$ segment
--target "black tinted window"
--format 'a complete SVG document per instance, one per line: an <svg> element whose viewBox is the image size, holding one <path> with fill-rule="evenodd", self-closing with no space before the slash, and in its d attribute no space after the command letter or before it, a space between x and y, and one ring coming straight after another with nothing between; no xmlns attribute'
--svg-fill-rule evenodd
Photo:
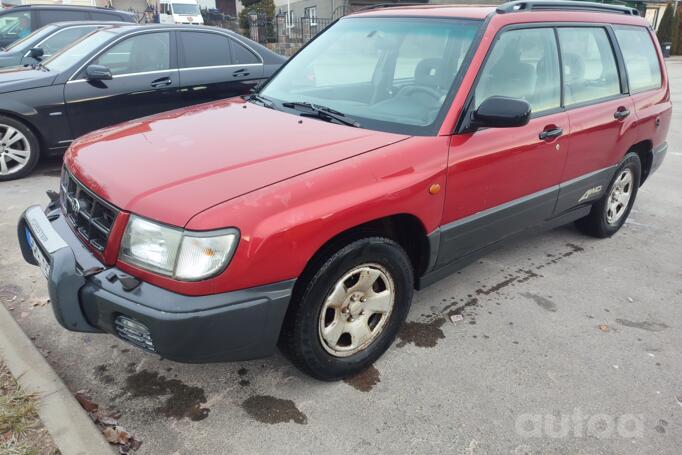
<svg viewBox="0 0 682 455"><path fill-rule="evenodd" d="M104 21L121 21L122 19L119 15L114 13L98 12L91 12L90 14L93 20Z"/></svg>
<svg viewBox="0 0 682 455"><path fill-rule="evenodd" d="M181 35L181 43L184 56L184 68L215 66L231 64L230 51L228 38L223 35L212 33L190 32L183 32Z"/></svg>
<svg viewBox="0 0 682 455"><path fill-rule="evenodd" d="M43 41L37 46L43 49L45 59L50 56L89 33L95 30L96 26L84 26L80 27L74 27L61 30L55 33Z"/></svg>
<svg viewBox="0 0 682 455"><path fill-rule="evenodd" d="M616 36L620 46L625 64L631 93L660 87L662 80L661 71L658 56L649 32L644 27L619 27L615 29Z"/></svg>
<svg viewBox="0 0 682 455"><path fill-rule="evenodd" d="M115 45L98 57L92 63L106 66L111 70L113 75L118 75L154 71L166 70L170 68L170 35L167 31L160 33L148 33L134 36L126 39Z"/></svg>
<svg viewBox="0 0 682 455"><path fill-rule="evenodd" d="M75 21L90 20L89 15L86 11L68 10L42 10L39 12L41 23L46 24L64 21Z"/></svg>
<svg viewBox="0 0 682 455"><path fill-rule="evenodd" d="M234 64L245 64L260 63L260 60L250 51L244 46L238 43L234 40L230 40L230 44L232 48L232 59Z"/></svg>

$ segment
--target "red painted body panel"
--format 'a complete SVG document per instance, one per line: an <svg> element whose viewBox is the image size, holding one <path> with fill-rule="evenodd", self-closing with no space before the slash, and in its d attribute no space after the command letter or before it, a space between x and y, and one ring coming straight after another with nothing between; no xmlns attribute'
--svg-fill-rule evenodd
<svg viewBox="0 0 682 455"><path fill-rule="evenodd" d="M239 244L228 270L215 278L193 283L175 281L118 261L116 266L150 283L187 295L205 295L257 286L297 277L320 247L344 230L387 216L406 214L418 220L427 235L441 225L527 195L615 163L633 143L649 138L656 146L664 140L671 119L667 77L661 89L533 119L525 128L489 129L458 135L452 134L485 55L499 30L517 22L557 22L557 12L544 11L492 15L437 137L411 137L329 124L233 100L201 105L132 122L90 134L73 144L65 159L68 167L90 189L124 210L104 256L109 265L115 261L126 213L130 212L191 230L211 230L235 226L242 232ZM494 10L490 8L433 7L393 9L390 15L451 17L483 19ZM645 25L643 18L623 15L561 11L561 21ZM545 143L537 137L544 128L561 127L565 135ZM637 112L623 121L614 120L613 113L621 105ZM433 183L446 189L432 196L428 190ZM386 15L385 9L361 14Z"/></svg>
<svg viewBox="0 0 682 455"><path fill-rule="evenodd" d="M311 119L302 119L297 116L247 103L240 98L201 105L157 115L119 125L84 136L71 146L65 157L66 164L84 184L118 207L164 223L182 227L193 216L205 209L230 199L294 176L406 138L400 135L347 127ZM267 134L260 134L267 124Z"/></svg>

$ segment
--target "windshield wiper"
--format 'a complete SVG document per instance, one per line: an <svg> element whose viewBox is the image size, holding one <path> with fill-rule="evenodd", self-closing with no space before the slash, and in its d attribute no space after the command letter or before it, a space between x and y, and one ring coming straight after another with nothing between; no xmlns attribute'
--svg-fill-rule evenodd
<svg viewBox="0 0 682 455"><path fill-rule="evenodd" d="M252 93L246 97L247 101L256 101L262 104L263 106L268 108L275 109L275 106L273 101L268 98L261 95L257 93Z"/></svg>
<svg viewBox="0 0 682 455"><path fill-rule="evenodd" d="M300 111L302 112L302 116L314 117L329 121L335 121L342 124L358 128L361 126L359 122L348 116L340 112L328 107L306 102L283 102L282 106ZM306 109L310 111L312 112L306 112Z"/></svg>

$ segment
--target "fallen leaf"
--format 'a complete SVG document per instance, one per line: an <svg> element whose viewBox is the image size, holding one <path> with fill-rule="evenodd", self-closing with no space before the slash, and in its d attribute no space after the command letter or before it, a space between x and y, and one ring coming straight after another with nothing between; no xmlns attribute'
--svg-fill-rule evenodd
<svg viewBox="0 0 682 455"><path fill-rule="evenodd" d="M92 401L88 395L86 390L82 390L75 393L74 395L76 399L79 403L83 409L90 413L98 411L98 405Z"/></svg>
<svg viewBox="0 0 682 455"><path fill-rule="evenodd" d="M599 324L599 329L603 332L609 332L609 326L605 324L601 324L600 326Z"/></svg>

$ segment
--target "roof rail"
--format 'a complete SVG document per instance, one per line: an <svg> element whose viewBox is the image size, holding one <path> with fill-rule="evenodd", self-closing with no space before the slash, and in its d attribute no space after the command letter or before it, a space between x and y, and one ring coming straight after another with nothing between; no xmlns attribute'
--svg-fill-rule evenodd
<svg viewBox="0 0 682 455"><path fill-rule="evenodd" d="M520 11L541 10L562 10L602 12L617 13L636 16L640 15L637 9L619 5L600 3L578 1L562 0L546 0L532 1L513 1L505 3L499 6L496 11L501 14Z"/></svg>
<svg viewBox="0 0 682 455"><path fill-rule="evenodd" d="M391 3L383 3L370 5L366 6L354 11L355 12L367 11L377 9L397 7L418 6L429 5L428 0L421 2L401 2L399 1Z"/></svg>
<svg viewBox="0 0 682 455"><path fill-rule="evenodd" d="M75 8L94 9L98 9L112 11L127 13L132 15L130 11L120 10L104 6L96 6L73 4L67 4L59 3L50 4L47 3L43 4L32 4L16 5L12 5L11 8L28 8L32 7L45 8L43 7L52 8Z"/></svg>

